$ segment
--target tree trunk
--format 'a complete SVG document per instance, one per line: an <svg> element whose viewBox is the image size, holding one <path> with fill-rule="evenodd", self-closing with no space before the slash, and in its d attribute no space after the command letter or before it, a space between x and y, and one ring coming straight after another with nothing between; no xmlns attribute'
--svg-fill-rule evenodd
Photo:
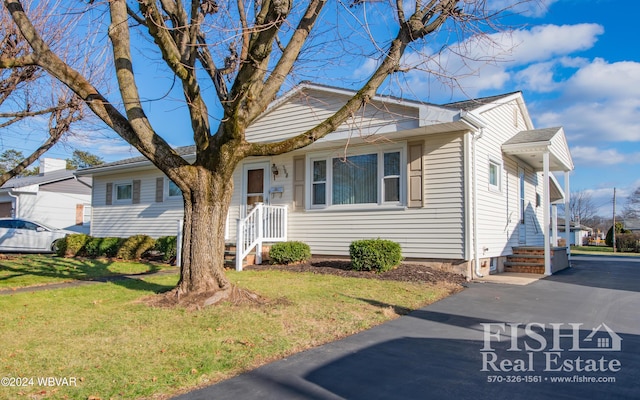
<svg viewBox="0 0 640 400"><path fill-rule="evenodd" d="M212 304L226 297L232 286L225 275L224 269L225 227L227 215L233 191L233 176L225 177L223 173L212 172L202 167L196 167L195 180L187 192L183 192L184 198L184 224L182 244L182 260L180 281L173 292L179 302L188 301L187 297L194 299L209 299L208 303Z"/></svg>

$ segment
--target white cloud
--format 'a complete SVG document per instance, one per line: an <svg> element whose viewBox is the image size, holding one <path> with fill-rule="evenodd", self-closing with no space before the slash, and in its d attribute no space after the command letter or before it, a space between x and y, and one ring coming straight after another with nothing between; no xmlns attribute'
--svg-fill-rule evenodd
<svg viewBox="0 0 640 400"><path fill-rule="evenodd" d="M576 68L585 63L585 59L569 58L569 54L591 48L604 31L602 26L597 24L578 24L574 25L546 25L536 26L528 30L521 30L485 35L477 35L460 43L445 47L439 52L428 48L408 53L403 57L402 66L415 69L405 75L408 87L418 93L417 88L427 88L426 93L444 93L446 97L473 97L486 90L501 91L511 83L520 83L532 90L547 92L554 89L557 84L554 79L554 70L560 67ZM370 71L375 64L374 60L368 60L358 71ZM520 71L517 69L534 62L534 64Z"/></svg>
<svg viewBox="0 0 640 400"><path fill-rule="evenodd" d="M567 82L566 87L567 93L576 97L594 99L618 99L623 98L636 99L640 99L640 63L632 61L625 61L609 63L600 58L596 58L593 62L580 68Z"/></svg>
<svg viewBox="0 0 640 400"><path fill-rule="evenodd" d="M551 62L545 62L543 63L533 64L515 74L515 80L519 82L518 87L522 90L529 90L537 92L550 92L554 90L558 87L558 83L554 79L554 69L555 63Z"/></svg>
<svg viewBox="0 0 640 400"><path fill-rule="evenodd" d="M576 146L571 148L572 157L577 164L588 165L613 165L627 163L636 163L640 162L640 153L628 154L621 153L616 149L610 148L606 149L590 146Z"/></svg>
<svg viewBox="0 0 640 400"><path fill-rule="evenodd" d="M553 59L555 57L566 55L591 48L597 40L598 36L604 33L604 29L601 25L584 23L573 25L543 25L535 26L529 30L518 30L513 32L510 37L494 37L505 46L512 45L511 65L520 65Z"/></svg>
<svg viewBox="0 0 640 400"><path fill-rule="evenodd" d="M515 2L512 0L490 0L488 3L489 8L493 10L502 10L507 9L514 13L523 14L521 15L536 17L542 17L547 13L550 6L558 0L541 0L533 1Z"/></svg>

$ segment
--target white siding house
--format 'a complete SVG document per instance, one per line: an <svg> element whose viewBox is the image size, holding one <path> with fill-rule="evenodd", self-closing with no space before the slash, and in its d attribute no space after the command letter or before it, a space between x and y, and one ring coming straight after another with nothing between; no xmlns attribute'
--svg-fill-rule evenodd
<svg viewBox="0 0 640 400"><path fill-rule="evenodd" d="M91 177L75 177L74 171L66 170L66 160L44 159L40 165L41 173L37 175L10 179L0 189L0 217L24 218L42 223L56 228L88 233L91 219Z"/></svg>
<svg viewBox="0 0 640 400"><path fill-rule="evenodd" d="M510 254L516 245L543 246L549 230L543 229L545 216L544 207L564 197L554 178L546 177L550 184L544 185L544 176L551 171L567 172L574 169L561 127L535 131L521 94L517 92L470 101L438 105L382 97L378 97L331 134L306 148L279 156L247 158L236 168L234 191L228 221L227 240L236 240L236 222L254 202L288 206L287 239L307 242L315 255L347 256L350 241L366 238L384 238L400 242L406 259L436 262L472 277L489 272L489 264ZM183 212L181 199L164 175L143 158L137 157L79 171L79 175L94 178L92 236L127 236L143 232L152 236L175 235ZM302 133L339 109L352 93L344 90L305 83L274 102L247 132L247 141L272 142ZM196 150L190 146L178 149L188 160Z"/></svg>

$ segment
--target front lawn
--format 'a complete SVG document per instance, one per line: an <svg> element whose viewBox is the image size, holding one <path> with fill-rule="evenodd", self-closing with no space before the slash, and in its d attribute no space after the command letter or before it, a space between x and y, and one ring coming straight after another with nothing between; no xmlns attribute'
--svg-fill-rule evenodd
<svg viewBox="0 0 640 400"><path fill-rule="evenodd" d="M107 283L29 293L0 295L0 338L0 378L28 378L24 387L0 385L0 398L109 399L162 398L222 379L296 352L350 335L447 296L461 287L450 283L437 285L345 277L300 272L270 271L228 272L229 279L240 286L256 292L271 300L268 305L236 306L225 304L192 312L181 309L150 308L139 301L147 296L170 289L177 283L178 274L119 280ZM73 268L75 260L53 259L60 269ZM55 378L64 385L65 381L71 386L42 386L48 378ZM107 262L102 268L111 271L112 266Z"/></svg>
<svg viewBox="0 0 640 400"><path fill-rule="evenodd" d="M2 254L0 260L0 289L12 289L30 286L34 286L78 280L88 280L124 274L133 274L148 273L171 268L169 265L142 263L123 261L114 262L107 260L79 259L63 258L49 255L27 254L23 255L17 254Z"/></svg>
<svg viewBox="0 0 640 400"><path fill-rule="evenodd" d="M571 253L577 255L583 254L584 255L609 255L632 256L640 256L640 253L618 252L614 253L612 247L604 246L571 246Z"/></svg>

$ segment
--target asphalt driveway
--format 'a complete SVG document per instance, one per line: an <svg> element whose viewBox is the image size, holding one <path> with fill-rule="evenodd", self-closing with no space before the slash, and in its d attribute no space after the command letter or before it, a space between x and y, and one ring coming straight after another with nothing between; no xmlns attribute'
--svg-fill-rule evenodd
<svg viewBox="0 0 640 400"><path fill-rule="evenodd" d="M181 400L214 399L464 399L640 399L640 258L575 256L572 268L526 286L474 282L464 291L398 319L348 338L297 354L212 386L177 397Z"/></svg>

